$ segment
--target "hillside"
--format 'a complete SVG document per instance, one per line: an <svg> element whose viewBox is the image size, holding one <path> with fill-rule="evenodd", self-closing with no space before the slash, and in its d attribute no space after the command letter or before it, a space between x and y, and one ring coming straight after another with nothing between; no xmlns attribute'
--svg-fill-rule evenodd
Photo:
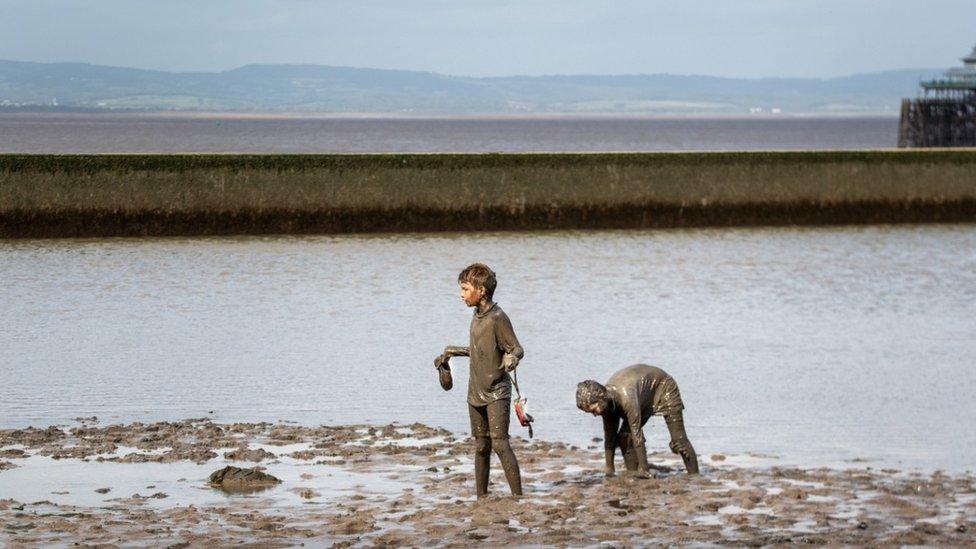
<svg viewBox="0 0 976 549"><path fill-rule="evenodd" d="M179 73L72 63L38 63L0 61L0 107L58 106L67 108L173 110L355 112L436 114L505 113L727 113L771 112L824 114L849 113L897 114L900 98L916 95L919 81L941 73L939 69L910 69L827 79L778 78L744 79L660 74L646 75L521 76L489 78L460 77L424 72L307 65L249 65L228 71Z"/></svg>

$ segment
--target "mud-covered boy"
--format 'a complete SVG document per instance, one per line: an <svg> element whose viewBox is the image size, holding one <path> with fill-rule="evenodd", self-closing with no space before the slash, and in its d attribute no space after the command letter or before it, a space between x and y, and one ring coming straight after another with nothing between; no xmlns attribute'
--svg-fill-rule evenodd
<svg viewBox="0 0 976 549"><path fill-rule="evenodd" d="M443 372L452 356L469 356L469 383L467 399L472 434L475 442L475 481L477 497L481 498L487 495L488 489L490 455L493 449L501 462L512 494L522 496L522 489L519 465L509 442L512 384L509 373L517 367L524 353L507 315L492 299L497 284L495 274L486 264L476 263L464 269L458 276L461 300L468 306L475 308L470 328L470 346L447 346L434 364Z"/></svg>
<svg viewBox="0 0 976 549"><path fill-rule="evenodd" d="M680 455L689 474L697 474L699 470L696 453L686 433L683 418L684 407L677 384L673 378L660 368L644 364L635 364L614 373L604 385L592 380L587 380L578 384L576 396L577 406L580 410L601 417L603 421L606 470L608 477L615 473L614 456L617 448L621 449L627 469L641 476L649 475L643 427L652 415L663 415L671 437L670 447L673 452Z"/></svg>

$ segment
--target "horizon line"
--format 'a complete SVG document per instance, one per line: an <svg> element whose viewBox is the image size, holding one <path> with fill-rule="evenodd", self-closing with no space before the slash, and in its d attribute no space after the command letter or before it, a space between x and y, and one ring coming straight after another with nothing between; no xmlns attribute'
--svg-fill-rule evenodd
<svg viewBox="0 0 976 549"><path fill-rule="evenodd" d="M838 76L824 77L780 76L747 77L731 76L719 76L707 74L689 73L682 74L665 72L655 73L576 73L516 74L497 76L477 76L453 74L424 70L365 67L303 63L250 63L223 70L197 71L178 71L95 63L86 61L25 61L0 58L0 63L10 63L44 65L74 65L160 73L176 75L224 74L250 67L307 67L388 72L401 72L431 75L435 76L481 80L523 78L569 78L592 77L646 77L661 76L685 78L710 78L724 80L760 81L767 80L792 80L825 81L897 72L926 71L945 71L946 67L937 68L929 67L902 68L853 73Z"/></svg>

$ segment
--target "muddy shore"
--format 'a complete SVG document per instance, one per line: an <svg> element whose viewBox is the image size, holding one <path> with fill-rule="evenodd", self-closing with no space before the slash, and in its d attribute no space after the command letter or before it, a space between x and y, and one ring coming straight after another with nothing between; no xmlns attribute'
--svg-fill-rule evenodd
<svg viewBox="0 0 976 549"><path fill-rule="evenodd" d="M493 545L556 545L595 546L608 541L618 546L710 544L747 545L815 544L960 546L976 544L976 476L870 468L857 463L846 469L778 467L773 459L715 454L702 456L702 476L683 475L678 458L660 447L649 456L657 477L643 480L622 474L606 479L602 472L602 443L596 439L586 449L555 442L514 438L513 443L522 466L526 495L518 500L509 497L500 471L493 471L490 498L476 502L471 477L471 442L447 431L421 424L305 426L283 423L218 424L204 418L150 424L100 425L96 418L79 418L77 425L0 430L0 545L13 547L51 544L110 547L127 545L186 546L466 546L478 540ZM284 480L280 485L255 493L223 493L207 484L208 474L228 464L259 468Z"/></svg>

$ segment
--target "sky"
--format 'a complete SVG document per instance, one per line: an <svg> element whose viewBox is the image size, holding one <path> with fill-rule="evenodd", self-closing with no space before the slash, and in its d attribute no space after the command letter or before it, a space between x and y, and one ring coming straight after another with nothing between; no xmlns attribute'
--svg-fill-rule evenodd
<svg viewBox="0 0 976 549"><path fill-rule="evenodd" d="M477 76L565 74L694 74L730 77L830 77L903 68L940 68L953 66L976 45L976 2L969 0L337 0L0 0L0 59L42 62L77 62L173 71L219 71L256 63L295 63L429 71L447 74Z"/></svg>

